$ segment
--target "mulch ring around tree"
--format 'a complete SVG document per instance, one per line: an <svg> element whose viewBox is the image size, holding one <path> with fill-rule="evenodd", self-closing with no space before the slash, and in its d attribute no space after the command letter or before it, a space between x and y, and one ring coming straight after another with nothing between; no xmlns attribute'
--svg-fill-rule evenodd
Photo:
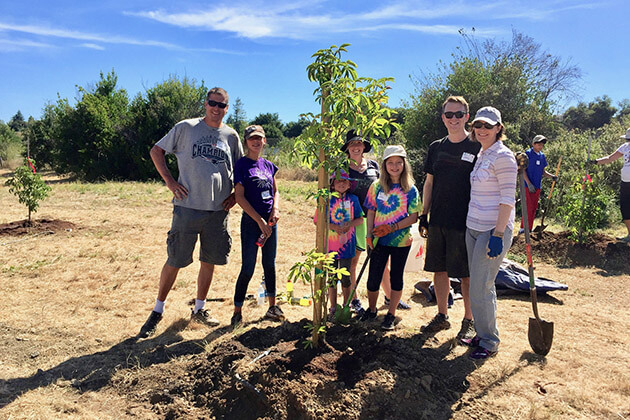
<svg viewBox="0 0 630 420"><path fill-rule="evenodd" d="M36 234L39 235L52 234L60 232L68 232L76 229L76 225L74 223L57 219L39 219L37 220L31 220L31 223L30 227L27 220L25 220L1 224L0 225L0 236L14 236L32 235Z"/></svg>
<svg viewBox="0 0 630 420"><path fill-rule="evenodd" d="M463 348L452 358L450 341L439 347L424 346L425 341L433 339L419 334L409 337L388 336L377 330L355 322L348 326L331 326L326 335L326 343L315 349L304 347L307 319L295 323L286 322L279 326L264 328L253 328L234 338L212 345L204 353L178 358L166 364L156 364L135 372L114 377L111 385L115 391L152 408L159 418L174 419L202 418L267 419L352 419L385 418L448 419L455 411L466 410L470 402L461 397L470 386L466 377L480 365L470 360Z"/></svg>
<svg viewBox="0 0 630 420"><path fill-rule="evenodd" d="M531 234L531 246L534 262L541 261L557 265L573 267L577 266L584 267L594 266L608 272L630 274L630 245L619 241L612 237L601 234L594 234L589 237L581 244L570 238L570 232L566 231L558 233L546 232ZM514 238L510 253L525 255L525 238L522 234Z"/></svg>

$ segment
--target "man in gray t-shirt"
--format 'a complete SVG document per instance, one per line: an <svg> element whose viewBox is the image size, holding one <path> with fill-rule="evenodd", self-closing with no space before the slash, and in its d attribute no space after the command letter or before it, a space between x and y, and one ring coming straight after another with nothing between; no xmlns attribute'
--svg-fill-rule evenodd
<svg viewBox="0 0 630 420"><path fill-rule="evenodd" d="M168 258L161 271L158 295L154 309L138 335L143 338L152 335L162 317L165 300L177 277L179 269L192 264L192 255L196 242L200 240L200 266L197 283L197 294L191 319L209 325L218 325L218 321L212 318L204 308L206 298L212 279L215 265L225 265L232 244L228 229L228 211L235 203L233 191L233 178L234 164L244 154L238 134L231 128L221 122L228 111L228 94L223 88L213 88L208 93L205 103L206 117L180 121L151 149L150 154L157 170L173 194L173 218L167 241ZM176 181L167 167L165 153L175 154L177 160L179 176Z"/></svg>

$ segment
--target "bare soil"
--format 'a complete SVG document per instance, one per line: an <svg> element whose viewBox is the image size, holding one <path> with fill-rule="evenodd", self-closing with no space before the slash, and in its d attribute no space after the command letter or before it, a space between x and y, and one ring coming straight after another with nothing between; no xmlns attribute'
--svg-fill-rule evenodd
<svg viewBox="0 0 630 420"><path fill-rule="evenodd" d="M17 227L21 210L16 206L0 214L0 314L0 418L277 419L621 419L630 417L629 339L627 331L630 246L597 235L584 245L576 245L563 233L545 232L539 241L532 236L536 274L568 284L570 291L551 293L538 301L542 318L555 323L554 344L546 358L533 353L526 338L531 308L527 295L500 296L498 303L499 326L502 342L499 354L483 363L468 359L468 348L457 345L454 338L464 311L460 300L450 310L452 328L432 336L418 332L437 310L412 288L415 281L431 278L427 273L407 273L403 298L413 305L410 311L397 311L397 330L385 333L378 328L387 307L380 305L378 321L372 324L329 325L323 345L316 349L305 348L312 308L280 304L288 318L282 324L263 319L266 307L249 300L244 309L245 326L233 332L229 326L234 282L240 268L239 211L229 219L234 241L230 265L217 268L210 296L226 299L206 306L222 325L212 328L189 324L189 301L195 290L196 264L183 270L167 302L167 310L155 336L139 341L135 336L153 306L159 273L165 257L164 243L170 220L169 196L161 185L125 184L85 191L81 186L64 182L54 184L54 194L30 229ZM288 184L280 183L281 192L285 191L278 259L278 290L282 292L289 267L313 244L312 205L301 197L291 198ZM524 254L523 236L517 237L510 253ZM258 287L259 270L250 284L250 294ZM307 285L296 285L296 295L309 293ZM11 198L4 189L0 191L3 204ZM366 302L364 285L359 294Z"/></svg>

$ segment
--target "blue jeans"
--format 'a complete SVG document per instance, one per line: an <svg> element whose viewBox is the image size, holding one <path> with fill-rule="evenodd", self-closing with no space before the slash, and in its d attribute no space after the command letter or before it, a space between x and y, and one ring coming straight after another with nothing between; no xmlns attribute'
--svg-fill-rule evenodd
<svg viewBox="0 0 630 420"><path fill-rule="evenodd" d="M497 298L495 284L495 280L501 264L511 244L512 238L512 233L510 229L506 229L503 238L503 249L500 255L494 259L488 258L488 243L493 230L482 232L467 228L466 233L466 243L470 273L470 301L476 334L480 339L480 346L490 351L497 351L500 343L497 326Z"/></svg>
<svg viewBox="0 0 630 420"><path fill-rule="evenodd" d="M242 264L240 273L237 280L234 298L234 305L241 308L246 296L248 285L254 273L259 246L256 245L257 238L261 235L261 231L257 224L250 216L243 212L240 231L241 237ZM272 232L262 248L262 261L266 291L268 296L276 296L276 281L275 262L277 247L277 225L271 226Z"/></svg>

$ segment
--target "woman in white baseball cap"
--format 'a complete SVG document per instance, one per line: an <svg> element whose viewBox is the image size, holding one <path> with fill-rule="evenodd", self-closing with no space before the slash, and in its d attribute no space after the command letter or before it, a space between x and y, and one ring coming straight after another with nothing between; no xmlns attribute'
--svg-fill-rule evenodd
<svg viewBox="0 0 630 420"><path fill-rule="evenodd" d="M624 163L621 171L620 194L620 205L623 221L627 229L627 236L616 239L626 243L630 243L630 127L626 131L625 135L619 136L627 141L615 151L615 152L608 156L589 161L588 163L592 165L604 165L615 161L623 156L624 158Z"/></svg>

